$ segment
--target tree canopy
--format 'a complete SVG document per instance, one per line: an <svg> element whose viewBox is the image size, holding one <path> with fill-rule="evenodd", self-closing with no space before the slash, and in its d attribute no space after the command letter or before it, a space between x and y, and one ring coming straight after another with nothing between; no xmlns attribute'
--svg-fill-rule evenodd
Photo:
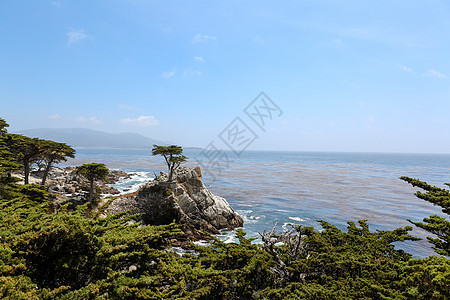
<svg viewBox="0 0 450 300"><path fill-rule="evenodd" d="M17 162L13 154L9 149L7 142L7 129L5 128L9 127L9 125L4 119L0 118L0 178L1 178L3 174L10 172L10 171L18 169L21 166Z"/></svg>
<svg viewBox="0 0 450 300"><path fill-rule="evenodd" d="M75 158L75 150L71 147L64 143L60 143L48 140L42 140L40 144L40 156L44 162L45 166L41 184L44 185L49 172L53 165L53 164L57 164L63 161L67 161L67 158Z"/></svg>
<svg viewBox="0 0 450 300"><path fill-rule="evenodd" d="M108 177L109 171L104 164L98 163L91 163L89 164L84 164L76 168L75 171L76 174L84 176L89 182L90 183L89 192L89 200L92 204L93 203L94 195L94 181L99 180L104 180Z"/></svg>
<svg viewBox="0 0 450 300"><path fill-rule="evenodd" d="M0 118L0 135L2 135L2 134L7 132L7 127L9 127L9 124L2 118Z"/></svg>
<svg viewBox="0 0 450 300"><path fill-rule="evenodd" d="M24 183L27 184L29 183L29 176L32 162L39 157L41 151L40 144L41 140L37 138L31 138L26 136L15 134L6 134L5 142L9 150L23 166L24 170Z"/></svg>
<svg viewBox="0 0 450 300"><path fill-rule="evenodd" d="M70 157L74 158L75 152L73 148L64 143L60 143L49 140L44 140L36 138L31 138L26 136L15 134L8 134L6 128L9 126L4 119L0 118L0 154L3 158L3 162L0 168L0 172L14 166L13 170L16 169L21 165L24 169L24 180L25 184L29 184L29 176L32 164L42 161L43 162L44 170L41 184L44 185L46 181L49 172L53 165L65 161ZM7 166L6 164L6 156L10 162ZM14 165L14 159L17 163Z"/></svg>
<svg viewBox="0 0 450 300"><path fill-rule="evenodd" d="M437 236L436 238L430 237L427 238L434 246L435 251L439 254L443 255L450 256L450 221L438 215L433 215L422 220L425 223L408 220L415 225ZM407 177L401 177L401 179L426 191L425 193L419 191L415 193L417 197L426 201L432 203L441 207L443 213L450 215L450 192L449 190L430 185L420 180ZM450 184L446 182L446 186L450 186Z"/></svg>
<svg viewBox="0 0 450 300"><path fill-rule="evenodd" d="M12 193L13 187L13 183L17 181L16 177L11 176L11 172L20 168L21 166L17 161L15 156L13 154L9 149L8 145L6 141L7 137L6 135L7 131L6 128L9 126L4 119L0 118L0 199L6 197Z"/></svg>
<svg viewBox="0 0 450 300"><path fill-rule="evenodd" d="M159 155L163 156L165 160L168 167L168 182L172 182L174 172L181 164L187 161L187 157L183 155L183 151L182 147L176 145L166 146L153 145L152 156Z"/></svg>

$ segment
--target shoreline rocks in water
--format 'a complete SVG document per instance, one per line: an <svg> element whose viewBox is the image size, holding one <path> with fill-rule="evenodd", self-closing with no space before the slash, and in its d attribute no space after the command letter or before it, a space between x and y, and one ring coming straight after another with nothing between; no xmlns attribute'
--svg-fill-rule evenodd
<svg viewBox="0 0 450 300"><path fill-rule="evenodd" d="M121 212L130 210L134 214L140 214L141 221L146 225L160 225L169 224L174 221L184 225L184 231L190 235L200 237L205 234L216 234L222 229L227 229L231 230L243 226L243 221L241 217L237 215L225 199L214 195L203 185L201 169L199 166L194 168L181 167L175 171L174 178L174 182L167 182L168 176L164 171L154 179L141 187L137 192L127 196L123 196L119 197L112 202L107 209L107 212L115 214Z"/></svg>
<svg viewBox="0 0 450 300"><path fill-rule="evenodd" d="M84 193L87 180L81 176L77 175L72 172L76 169L72 167L61 168L57 167L52 168L47 177L46 184L49 188L49 192L61 194L71 194L72 196L76 196ZM100 190L99 190L101 194L110 194L115 195L120 193L120 191L109 185L116 183L121 179L125 178L126 179L130 178L132 174L130 174L124 171L114 170L110 170L107 178L108 182L101 181L96 183ZM40 184L42 180L43 171L32 171L29 180L31 184ZM13 175L23 180L23 176L20 172Z"/></svg>

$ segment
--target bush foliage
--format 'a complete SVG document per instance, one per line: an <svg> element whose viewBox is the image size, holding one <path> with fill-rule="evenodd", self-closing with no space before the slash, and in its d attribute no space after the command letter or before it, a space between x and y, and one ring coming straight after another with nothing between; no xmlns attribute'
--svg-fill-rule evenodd
<svg viewBox="0 0 450 300"><path fill-rule="evenodd" d="M252 239L245 238L245 232L238 230L239 243L224 243L215 239L208 248L190 244L189 248L196 255L185 255L180 257L168 250L171 239L176 238L180 232L175 224L164 226L141 226L129 222L130 218L122 215L109 215L105 218L100 218L100 212L86 219L86 206L81 206L75 211L60 210L55 214L48 214L49 202L37 201L24 197L1 202L0 210L0 298L25 299L228 299L446 299L450 297L449 286L450 264L447 258L434 256L423 259L412 259L410 254L395 249L391 243L396 241L415 240L407 233L411 228L402 228L392 231L381 231L371 232L363 220L357 225L350 221L346 232L340 230L326 222L322 221L323 232L317 232L311 227L297 227L290 231L279 234L272 232L265 234L263 245L252 244Z"/></svg>

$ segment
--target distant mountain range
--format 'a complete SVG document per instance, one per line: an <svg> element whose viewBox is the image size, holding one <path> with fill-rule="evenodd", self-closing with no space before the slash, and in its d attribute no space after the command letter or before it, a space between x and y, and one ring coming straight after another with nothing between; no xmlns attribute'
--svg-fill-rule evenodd
<svg viewBox="0 0 450 300"><path fill-rule="evenodd" d="M37 129L23 130L15 133L24 135L30 137L35 137L65 143L76 148L137 148L146 149L151 148L154 144L163 145L167 145L167 142L161 141L146 137L142 135L134 133L110 133L83 128L67 128L63 129L45 128L41 128Z"/></svg>

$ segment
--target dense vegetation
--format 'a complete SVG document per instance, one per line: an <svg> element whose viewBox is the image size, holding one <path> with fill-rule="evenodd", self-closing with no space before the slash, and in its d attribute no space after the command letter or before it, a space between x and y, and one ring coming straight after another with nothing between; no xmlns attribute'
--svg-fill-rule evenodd
<svg viewBox="0 0 450 300"><path fill-rule="evenodd" d="M18 185L10 173L25 162L10 150L15 149L7 140L6 122L0 120L0 298L19 299L450 299L450 264L448 258L433 256L423 259L412 259L410 254L394 249L393 242L418 239L408 235L409 227L388 231L371 232L364 220L357 223L349 222L346 233L324 221L319 222L324 230L319 232L310 227L297 227L285 233L267 232L262 234L263 245L254 245L241 229L236 232L240 244L228 244L214 240L208 248L189 244L190 254L179 257L170 250L170 243L181 234L178 225L154 226L129 225L133 216L111 215L100 217L104 207L100 207L98 213L87 213L88 202L72 212L65 207L54 213L50 213L50 203L44 186ZM449 222L431 217L416 225L439 235L432 240L438 253L448 255ZM426 193L416 194L421 198L442 206L448 215L449 191L427 186L419 181L406 180L425 189Z"/></svg>
<svg viewBox="0 0 450 300"><path fill-rule="evenodd" d="M444 218L437 215L433 215L423 220L425 223L409 221L419 227L435 235L437 238L428 237L428 239L434 246L436 252L442 255L450 256L450 222ZM429 185L425 182L407 177L401 177L401 179L406 181L414 186L418 186L427 192L425 193L418 191L415 195L419 198L439 206L442 207L442 212L450 216L450 191L448 190ZM450 184L446 182L446 186L450 186Z"/></svg>

